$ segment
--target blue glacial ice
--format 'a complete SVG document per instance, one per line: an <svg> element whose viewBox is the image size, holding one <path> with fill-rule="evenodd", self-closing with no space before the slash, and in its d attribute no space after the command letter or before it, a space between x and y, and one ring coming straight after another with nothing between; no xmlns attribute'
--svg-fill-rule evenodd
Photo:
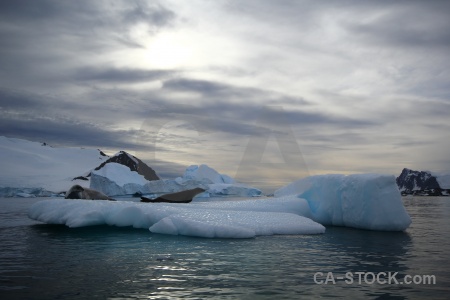
<svg viewBox="0 0 450 300"><path fill-rule="evenodd" d="M374 230L399 231L405 230L411 223L411 219L403 205L400 193L396 184L394 176L374 174L356 174L347 176L339 174L335 175L323 175L313 176L298 180L274 192L276 197L290 195L294 195L307 201L311 212L312 219L324 225L332 225Z"/></svg>

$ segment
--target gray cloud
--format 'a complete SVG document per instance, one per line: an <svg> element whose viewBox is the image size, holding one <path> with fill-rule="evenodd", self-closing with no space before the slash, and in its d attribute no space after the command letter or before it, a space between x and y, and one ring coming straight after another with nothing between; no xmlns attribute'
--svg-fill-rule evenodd
<svg viewBox="0 0 450 300"><path fill-rule="evenodd" d="M169 25L175 19L175 13L157 2L136 1L132 2L110 2L101 0L93 2L88 0L72 1L42 0L38 2L31 0L5 0L0 2L0 16L2 16L2 22L23 22L30 24L45 26L57 23L66 27L75 32L81 32L85 29L93 26L97 27L124 26L141 22L160 27ZM53 31L57 31L65 28L60 28L52 27L47 29ZM36 30L36 28L29 28L29 30Z"/></svg>
<svg viewBox="0 0 450 300"><path fill-rule="evenodd" d="M134 3L135 7L127 10L123 15L123 19L126 23L130 23L132 24L142 22L152 26L160 27L165 26L169 24L173 21L175 17L175 13L156 2L150 2L135 1Z"/></svg>
<svg viewBox="0 0 450 300"><path fill-rule="evenodd" d="M240 126L247 121L254 122L260 114L268 112L270 117L264 122L269 126L279 128L280 126L293 125L329 124L333 125L350 126L366 126L376 124L372 121L355 119L317 112L306 111L302 108L308 107L309 103L301 97L296 98L288 97L261 89L254 89L242 88L231 86L217 82L193 80L178 78L180 79L171 80L164 82L163 88L171 90L175 90L179 92L196 92L200 94L202 99L214 99L214 101L206 101L202 106L202 110L221 123L216 128L234 128L231 124L227 126L227 121L223 118L217 119L216 115L219 111L221 116L227 116L232 119L233 124ZM296 106L296 110L291 110L282 106L290 106L294 104ZM237 97L239 97L239 102L232 102ZM277 105L269 105L272 103L277 103ZM238 124L235 120L241 120ZM244 128L240 128L241 133ZM279 100L272 102L275 99Z"/></svg>
<svg viewBox="0 0 450 300"><path fill-rule="evenodd" d="M50 0L38 1L22 0L18 1L1 1L0 8L0 39L2 43L0 50L0 63L4 71L0 74L0 78L10 86L21 81L26 84L40 86L61 83L70 79L68 75L73 72L74 68L81 69L86 68L91 76L102 76L118 77L127 72L131 77L133 73L123 69L119 72L112 67L108 70L94 72L92 62L100 60L102 55L111 55L115 51L142 47L139 40L131 36L129 31L132 26L139 23L147 24L149 35L163 27L170 27L176 16L172 11L155 2L115 2L111 3L104 1L54 1ZM149 71L145 75L142 70L140 75L136 77L146 77L157 71Z"/></svg>
<svg viewBox="0 0 450 300"><path fill-rule="evenodd" d="M219 83L210 81L202 80L198 80L184 79L178 78L180 79L176 79L164 82L164 88L173 90L191 92L198 92L202 94L212 95L231 90L229 86Z"/></svg>
<svg viewBox="0 0 450 300"><path fill-rule="evenodd" d="M295 97L289 96L281 93L277 93L263 88L252 88L235 86L215 81L207 80L201 80L180 77L164 81L163 88L169 91L173 91L190 93L192 92L200 94L203 99L214 99L218 98L230 102L251 102L259 106L261 102L265 105L275 105L280 103L292 105L307 105L310 103L301 96Z"/></svg>
<svg viewBox="0 0 450 300"><path fill-rule="evenodd" d="M7 19L12 20L16 20L29 22L33 22L39 20L45 20L49 18L61 18L70 15L71 10L77 11L84 6L70 2L65 3L51 0L45 0L38 2L30 0L6 0L0 2L0 14L3 20Z"/></svg>
<svg viewBox="0 0 450 300"><path fill-rule="evenodd" d="M44 100L38 101L34 100L32 95L26 94L22 92L7 90L0 89L0 109L23 109L24 107L29 108L36 108L40 106Z"/></svg>
<svg viewBox="0 0 450 300"><path fill-rule="evenodd" d="M193 144L203 151L188 154L184 161L204 158L219 162L226 168L236 163L236 152L244 151L248 137L266 137L268 132L283 134L290 127L316 170L348 171L369 169L384 160L396 168L399 160L426 164L422 158L434 152L431 168L439 162L448 163L444 153L433 148L448 149L449 73L450 24L447 16L450 6L449 1L268 1L240 1L212 2L205 10L204 3L137 1L0 1L0 81L0 134L65 145L153 152L155 133L172 121L186 121L200 134L197 140L166 132L160 136L161 142L173 143L175 151L163 144L157 151L180 154ZM151 67L158 57L145 62L145 53L162 35L168 62L173 55L186 55L186 61L164 68ZM181 163L155 161L169 174L179 174L183 167ZM219 52L213 42L225 46ZM147 84L155 81L161 82L162 86ZM183 123L176 128L190 128Z"/></svg>
<svg viewBox="0 0 450 300"><path fill-rule="evenodd" d="M159 94L147 95L141 92L135 92L116 88L87 94L85 101L73 102L62 101L46 95L5 90L0 90L0 110L4 124L2 131L4 135L16 135L21 132L22 137L29 137L40 136L50 142L73 144L76 141L84 145L94 145L99 146L103 143L107 147L117 147L125 146L132 148L132 138L128 138L128 144L116 137L118 131L111 127L115 123L132 119L139 120L143 124L148 123L152 126L143 129L152 130L156 133L167 123L173 121L183 121L194 125L194 129L206 133L224 133L241 136L260 135L265 136L268 130L278 132L283 132L286 126L304 126L313 127L319 125L346 128L357 126L374 126L373 122L298 110L291 111L280 106L267 106L259 105L247 100L252 97L251 93L264 94L264 91L248 91L209 81L208 88L202 90L201 97L216 97L216 101L211 101L201 104L184 105L164 95L164 90ZM227 98L240 93L243 97L241 102L229 102ZM223 93L218 96L216 90L209 87L220 86ZM119 72L119 79L130 80L129 76L124 75ZM178 91L191 90L192 85L182 86L186 87ZM262 112L264 115L264 123L260 122ZM117 99L116 104L110 98ZM109 103L108 107L104 105L105 101ZM42 114L49 118L42 118ZM90 120L95 120L93 124Z"/></svg>
<svg viewBox="0 0 450 300"><path fill-rule="evenodd" d="M136 141L136 132L132 131L109 130L94 124L80 122L79 120L59 117L52 117L52 118L36 116L27 114L6 114L2 113L0 123L0 135L18 137L33 141L47 142L56 145L118 149L124 149L133 150L137 148Z"/></svg>
<svg viewBox="0 0 450 300"><path fill-rule="evenodd" d="M126 68L113 68L109 67L105 68L90 68L86 67L77 70L75 76L76 79L84 81L97 81L113 83L126 83L141 82L158 80L166 78L174 73L166 70L145 70Z"/></svg>
<svg viewBox="0 0 450 300"><path fill-rule="evenodd" d="M450 10L450 4L446 1L432 1L418 5L405 5L397 7L389 13L386 13L370 22L355 22L348 24L347 27L354 38L361 38L367 42L371 42L378 45L400 47L408 47L410 51L416 47L429 49L442 48L440 47L448 48L450 45L450 34L448 30L450 23L447 12ZM430 22L430 18L433 18L433 22Z"/></svg>

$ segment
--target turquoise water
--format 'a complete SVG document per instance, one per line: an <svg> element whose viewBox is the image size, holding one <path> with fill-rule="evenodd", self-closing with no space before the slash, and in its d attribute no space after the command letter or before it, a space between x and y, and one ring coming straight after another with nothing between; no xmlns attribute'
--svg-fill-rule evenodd
<svg viewBox="0 0 450 300"><path fill-rule="evenodd" d="M378 299L387 298L401 299L448 298L450 294L450 198L442 197L418 197L403 200L413 220L411 227L405 232L376 232L328 226L326 234L311 236L273 236L242 240L226 239L210 239L152 234L146 230L110 227L105 226L71 229L64 226L40 224L25 217L28 207L40 199L0 199L0 299L206 299L271 299L332 298L338 297ZM333 272L334 276L343 275L347 272L398 272L398 280L405 275L435 275L436 285L369 284L363 281L360 285L355 274L353 285L340 280L319 285L314 282L314 275L318 272L325 273L317 278L325 281L327 272Z"/></svg>

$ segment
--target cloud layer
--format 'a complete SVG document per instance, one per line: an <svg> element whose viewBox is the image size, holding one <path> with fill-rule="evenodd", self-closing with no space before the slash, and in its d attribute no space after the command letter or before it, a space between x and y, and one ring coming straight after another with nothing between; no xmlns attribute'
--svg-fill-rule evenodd
<svg viewBox="0 0 450 300"><path fill-rule="evenodd" d="M449 145L450 81L450 41L448 12L450 8L448 1L259 1L163 1L41 1L21 0L0 2L0 80L0 134L68 146L96 147L110 151L127 150L135 153L157 166L159 173L174 176L190 164L207 163L220 171L261 186L277 186L307 174L368 172L397 173L404 167L450 172ZM262 157L259 162L248 159L249 149ZM298 146L287 146L289 139Z"/></svg>

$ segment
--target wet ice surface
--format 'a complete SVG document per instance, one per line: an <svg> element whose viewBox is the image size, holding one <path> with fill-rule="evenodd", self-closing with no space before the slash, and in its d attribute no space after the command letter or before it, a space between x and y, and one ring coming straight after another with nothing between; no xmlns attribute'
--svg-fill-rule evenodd
<svg viewBox="0 0 450 300"><path fill-rule="evenodd" d="M29 218L51 224L62 224L72 227L81 227L97 225L131 226L135 228L148 229L152 232L175 235L182 235L213 238L249 238L262 235L287 234L317 234L325 232L325 228L321 225L304 216L298 214L303 211L308 214L308 207L305 200L294 197L283 197L254 200L207 202L183 204L148 203L138 203L130 201L103 201L52 199L35 203L29 210Z"/></svg>

